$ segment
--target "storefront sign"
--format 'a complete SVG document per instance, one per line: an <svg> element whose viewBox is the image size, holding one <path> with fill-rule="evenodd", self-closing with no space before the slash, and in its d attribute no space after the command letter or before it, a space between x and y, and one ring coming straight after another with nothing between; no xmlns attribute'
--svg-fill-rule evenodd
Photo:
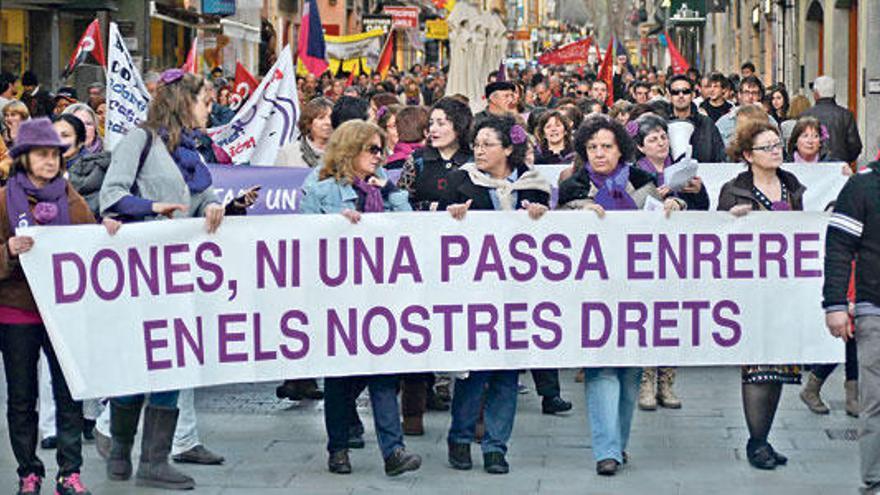
<svg viewBox="0 0 880 495"><path fill-rule="evenodd" d="M392 24L394 28L418 28L419 24L419 8L415 7L408 7L386 6L383 10L384 13L393 17Z"/></svg>

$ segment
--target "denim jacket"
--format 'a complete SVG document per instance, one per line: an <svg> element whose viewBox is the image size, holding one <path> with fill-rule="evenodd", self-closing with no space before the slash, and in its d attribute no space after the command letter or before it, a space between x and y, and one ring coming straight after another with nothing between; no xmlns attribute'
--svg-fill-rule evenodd
<svg viewBox="0 0 880 495"><path fill-rule="evenodd" d="M339 213L346 209L355 210L358 196L353 186L337 180L331 177L323 180L307 180L301 191L302 196L299 211L308 214ZM390 194L383 196L385 211L411 211L412 209L409 203L407 191L395 188ZM381 178L388 179L380 168L376 175ZM316 174L311 174L309 178L316 179Z"/></svg>

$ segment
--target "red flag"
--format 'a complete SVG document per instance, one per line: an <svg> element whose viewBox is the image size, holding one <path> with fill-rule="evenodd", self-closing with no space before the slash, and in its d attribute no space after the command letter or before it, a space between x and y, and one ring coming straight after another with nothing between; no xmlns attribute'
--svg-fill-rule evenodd
<svg viewBox="0 0 880 495"><path fill-rule="evenodd" d="M598 42L592 46L596 47L595 48L596 56L596 62L600 64L601 64L602 60L603 60L601 54L600 47L598 46Z"/></svg>
<svg viewBox="0 0 880 495"><path fill-rule="evenodd" d="M384 80L391 66L393 51L393 44L392 40L395 31L393 30L389 32L389 33L381 53L375 70L380 74L382 79Z"/></svg>
<svg viewBox="0 0 880 495"><path fill-rule="evenodd" d="M62 78L66 78L73 74L76 67L85 62L89 54L102 66L106 67L103 44L101 39L100 26L98 19L90 23L80 40L61 76Z"/></svg>
<svg viewBox="0 0 880 495"><path fill-rule="evenodd" d="M304 0L297 46L297 56L307 70L315 76L319 76L327 70L329 64L326 59L326 47L317 0Z"/></svg>
<svg viewBox="0 0 880 495"><path fill-rule="evenodd" d="M606 49L605 55L598 74L598 79L606 82L608 93L606 104L609 107L614 104L613 77L614 45L614 38L612 36Z"/></svg>
<svg viewBox="0 0 880 495"><path fill-rule="evenodd" d="M193 41L185 62L181 69L187 72L194 73L194 74L198 73L197 52L198 37L194 37Z"/></svg>
<svg viewBox="0 0 880 495"><path fill-rule="evenodd" d="M347 79L345 87L350 87L354 84L355 72L354 70L351 70Z"/></svg>
<svg viewBox="0 0 880 495"><path fill-rule="evenodd" d="M674 75L675 74L685 74L690 67L687 61L676 48L667 31L665 35L669 51Z"/></svg>
<svg viewBox="0 0 880 495"><path fill-rule="evenodd" d="M234 111L242 104L258 86L258 82L250 72L238 61L236 66L234 83L231 107Z"/></svg>
<svg viewBox="0 0 880 495"><path fill-rule="evenodd" d="M542 54L538 60L541 65L559 65L578 64L582 65L588 63L588 52L589 48L592 43L592 37L568 44L555 50Z"/></svg>

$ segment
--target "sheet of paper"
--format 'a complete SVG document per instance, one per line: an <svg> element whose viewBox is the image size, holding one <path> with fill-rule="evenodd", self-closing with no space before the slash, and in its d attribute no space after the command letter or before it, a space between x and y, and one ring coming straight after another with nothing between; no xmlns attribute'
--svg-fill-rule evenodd
<svg viewBox="0 0 880 495"><path fill-rule="evenodd" d="M664 169L664 185L668 186L672 191L677 192L686 186L688 182L697 175L698 166L698 162L691 159L686 159L669 166Z"/></svg>
<svg viewBox="0 0 880 495"><path fill-rule="evenodd" d="M663 202L649 195L646 199L643 209L646 211L658 211L658 210L662 211L664 208Z"/></svg>

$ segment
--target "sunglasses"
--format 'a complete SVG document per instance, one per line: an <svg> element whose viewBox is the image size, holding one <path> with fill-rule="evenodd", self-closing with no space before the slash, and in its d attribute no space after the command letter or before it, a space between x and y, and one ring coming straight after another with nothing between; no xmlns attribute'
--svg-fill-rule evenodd
<svg viewBox="0 0 880 495"><path fill-rule="evenodd" d="M372 145L367 148L364 150L371 154L377 156L382 156L384 153L384 149L380 146L374 145Z"/></svg>
<svg viewBox="0 0 880 495"><path fill-rule="evenodd" d="M687 95L692 94L692 90L690 89L679 89L677 90L669 90L670 95L674 96L683 95Z"/></svg>

